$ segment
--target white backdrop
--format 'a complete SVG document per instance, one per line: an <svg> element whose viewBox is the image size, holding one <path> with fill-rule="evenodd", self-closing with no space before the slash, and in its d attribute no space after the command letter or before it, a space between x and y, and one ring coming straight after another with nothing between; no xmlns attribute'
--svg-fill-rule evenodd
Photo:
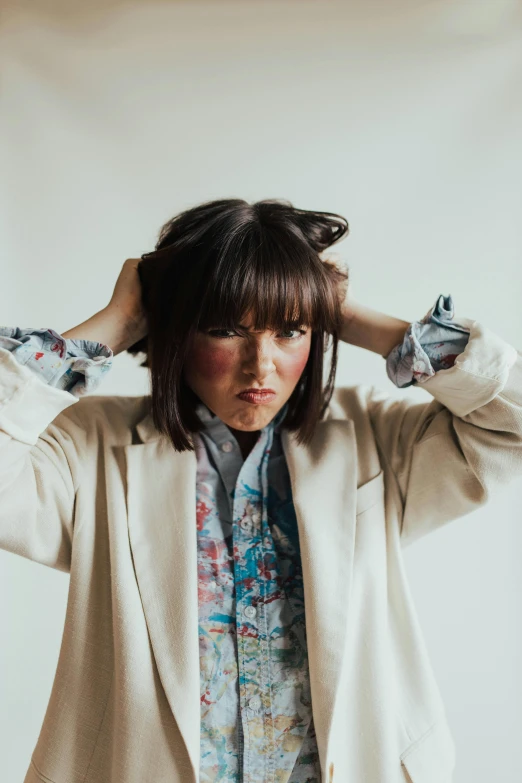
<svg viewBox="0 0 522 783"><path fill-rule="evenodd" d="M288 198L298 207L341 212L350 222L351 236L337 247L351 265L354 293L361 302L407 321L422 317L440 293L453 295L457 314L477 319L519 348L522 344L522 149L522 6L519 0L361 0L357 2L94 2L30 0L5 4L1 19L3 194L0 311L1 325L48 326L63 332L106 305L123 260L151 249L161 223L184 208L217 197ZM522 779L522 711L521 520L522 482L515 482L493 503L420 541L406 552L412 588L457 745L457 783L514 782ZM0 551L0 780L21 783L40 729L58 657L68 589L68 576ZM342 343L336 384L375 383L393 394L429 401L423 389L396 390L387 378L383 357ZM130 357L120 354L99 393L147 394L147 374Z"/></svg>

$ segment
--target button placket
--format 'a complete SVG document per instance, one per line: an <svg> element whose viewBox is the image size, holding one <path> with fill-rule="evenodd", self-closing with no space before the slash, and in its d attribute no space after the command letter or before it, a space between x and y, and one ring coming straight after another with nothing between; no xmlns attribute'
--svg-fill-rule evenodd
<svg viewBox="0 0 522 783"><path fill-rule="evenodd" d="M268 779L273 780L275 758L271 755L275 752L274 737L274 726L272 714L272 687L269 638L270 634L268 622L266 603L262 602L258 608L257 615L258 627L264 626L264 636L265 640L262 669L263 673L263 683L266 690L266 694L263 706L263 717L264 731L269 752L267 773ZM263 559L265 554L272 552L272 539L269 535L268 512L268 452L265 456L264 468L261 473L263 503L261 508L259 532ZM266 598L266 589L264 598Z"/></svg>
<svg viewBox="0 0 522 783"><path fill-rule="evenodd" d="M242 722L244 727L243 770L247 779L266 772L264 752L260 752L270 740L265 728L271 721L264 715L266 706L264 692L268 684L269 668L266 659L268 652L265 628L263 635L259 635L260 609L257 602L262 600L266 591L259 567L263 563L264 549L261 535L263 502L261 480L266 467L267 452L262 457L261 469L245 460L240 477L243 483L243 492L238 492L234 503L235 535L236 544L235 548L236 614L238 626L238 660L240 675L241 702L243 706ZM260 449L267 449L264 441L257 444ZM256 607L251 601L256 601Z"/></svg>

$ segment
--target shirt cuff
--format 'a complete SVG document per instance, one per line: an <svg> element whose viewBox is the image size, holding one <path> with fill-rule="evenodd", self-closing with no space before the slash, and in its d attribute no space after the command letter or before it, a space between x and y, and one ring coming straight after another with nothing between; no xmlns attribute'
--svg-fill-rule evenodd
<svg viewBox="0 0 522 783"><path fill-rule="evenodd" d="M36 328L0 327L0 347L9 350L17 361L31 370L43 383L69 392L76 397L80 397L95 390L112 366L113 352L109 347L99 342L79 339L66 339L52 329Z"/></svg>
<svg viewBox="0 0 522 783"><path fill-rule="evenodd" d="M394 347L386 359L386 369L388 377L399 389L425 382L440 370L452 367L458 355L463 352L468 342L470 329L454 322L454 303L451 295L445 296L440 294L435 303L421 320L413 322L406 331L402 342Z"/></svg>

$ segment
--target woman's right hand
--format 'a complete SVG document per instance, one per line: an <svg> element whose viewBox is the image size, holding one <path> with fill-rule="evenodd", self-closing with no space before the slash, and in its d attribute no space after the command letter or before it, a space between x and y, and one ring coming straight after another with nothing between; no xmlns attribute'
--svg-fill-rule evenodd
<svg viewBox="0 0 522 783"><path fill-rule="evenodd" d="M109 347L115 355L125 350L145 337L148 331L145 314L142 307L141 296L141 284L137 270L137 266L140 260L132 258L125 261L119 275L109 304L84 322L61 334L66 339L80 339L100 342Z"/></svg>

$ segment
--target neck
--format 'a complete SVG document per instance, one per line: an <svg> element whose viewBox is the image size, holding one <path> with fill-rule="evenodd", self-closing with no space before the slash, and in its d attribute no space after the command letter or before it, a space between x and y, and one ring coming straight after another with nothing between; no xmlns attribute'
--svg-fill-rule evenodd
<svg viewBox="0 0 522 783"><path fill-rule="evenodd" d="M260 431L256 431L252 432L248 431L236 430L229 428L236 439L240 448L243 458L246 459L252 449L255 445L259 437Z"/></svg>

